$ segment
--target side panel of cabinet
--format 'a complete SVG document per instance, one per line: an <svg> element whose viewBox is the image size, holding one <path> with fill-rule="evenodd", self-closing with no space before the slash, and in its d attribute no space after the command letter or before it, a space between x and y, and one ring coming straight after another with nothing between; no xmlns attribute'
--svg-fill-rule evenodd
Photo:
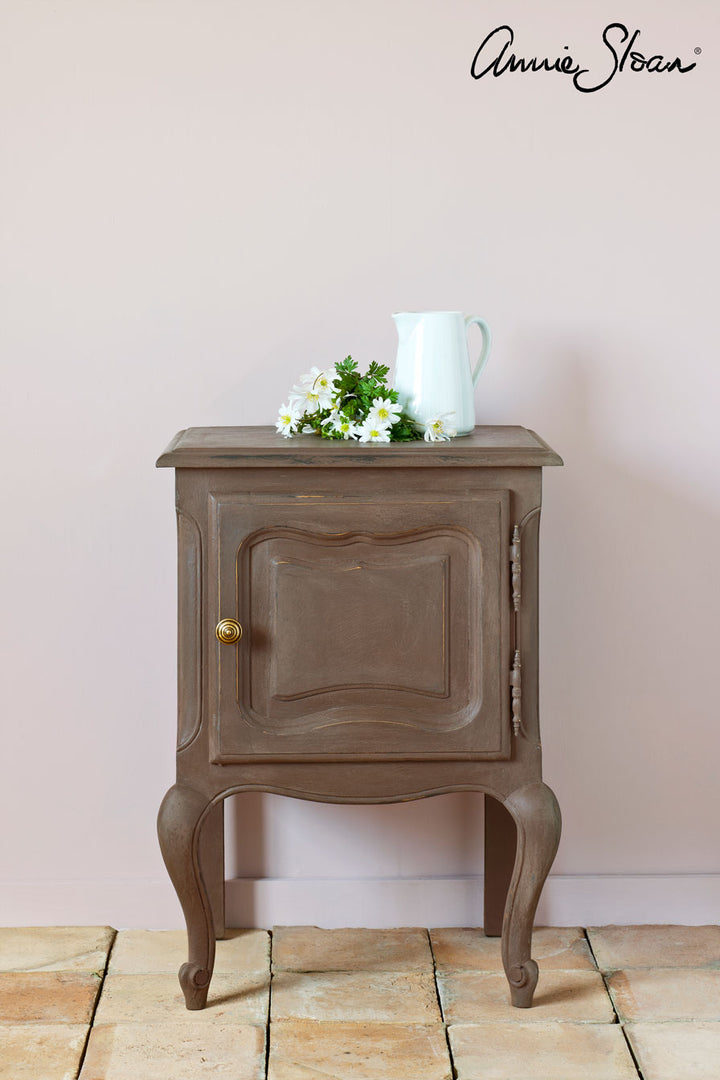
<svg viewBox="0 0 720 1080"><path fill-rule="evenodd" d="M212 643L218 660L209 685L212 757L218 763L265 760L500 759L510 756L508 667L509 659L509 571L507 557L509 491L485 490L472 495L418 494L355 497L345 494L315 498L255 492L210 494L210 564L217 572L217 618L235 617L244 629L238 645Z"/></svg>

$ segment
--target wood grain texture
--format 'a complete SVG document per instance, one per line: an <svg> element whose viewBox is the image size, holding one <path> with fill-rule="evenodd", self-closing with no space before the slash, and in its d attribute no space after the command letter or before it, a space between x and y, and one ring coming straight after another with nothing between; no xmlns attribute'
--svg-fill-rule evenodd
<svg viewBox="0 0 720 1080"><path fill-rule="evenodd" d="M326 440L314 435L298 435L288 439L278 434L269 426L251 427L194 427L178 432L156 463L158 467L194 468L283 467L405 467L458 465L473 466L512 466L516 467L562 465L562 459L534 431L518 426L477 426L472 433L443 442L430 443L419 441L410 443L364 444L353 441Z"/></svg>

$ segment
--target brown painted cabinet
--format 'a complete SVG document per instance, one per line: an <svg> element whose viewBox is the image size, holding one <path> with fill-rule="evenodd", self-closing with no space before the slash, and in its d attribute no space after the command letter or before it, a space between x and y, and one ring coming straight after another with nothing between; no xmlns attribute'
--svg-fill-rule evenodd
<svg viewBox="0 0 720 1080"><path fill-rule="evenodd" d="M179 669L177 782L165 797L158 821L162 851L187 919L190 956L179 974L189 1008L203 1008L213 967L214 939L223 933L222 801L230 795L253 789L333 802L392 802L463 789L486 793L485 933L503 935L503 956L514 1005L530 1006L538 972L529 952L534 911L559 840L560 818L554 795L541 779L537 699L537 555L542 466L562 463L549 446L527 429L487 427L446 443L361 445L302 436L287 441L268 428L191 428L177 435L157 464L176 468L179 565Z"/></svg>

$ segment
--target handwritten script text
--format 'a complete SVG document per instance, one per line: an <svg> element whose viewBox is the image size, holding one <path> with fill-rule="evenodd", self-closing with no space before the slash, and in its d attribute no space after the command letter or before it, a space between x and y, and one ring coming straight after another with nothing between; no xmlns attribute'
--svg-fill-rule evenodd
<svg viewBox="0 0 720 1080"><path fill-rule="evenodd" d="M684 65L679 57L669 60L661 54L646 56L635 48L640 34L639 28L631 33L627 26L619 22L608 24L602 34L602 41L607 50L606 64L603 70L594 73L573 58L564 45L564 54L553 59L536 57L526 58L510 51L514 43L514 33L510 25L501 25L490 32L476 51L471 67L472 78L478 80L489 74L498 77L507 72L527 72L552 71L572 77L572 83L578 91L585 93L595 92L609 85L616 75L627 69L636 72L663 73L678 72L684 75L696 67L695 61Z"/></svg>

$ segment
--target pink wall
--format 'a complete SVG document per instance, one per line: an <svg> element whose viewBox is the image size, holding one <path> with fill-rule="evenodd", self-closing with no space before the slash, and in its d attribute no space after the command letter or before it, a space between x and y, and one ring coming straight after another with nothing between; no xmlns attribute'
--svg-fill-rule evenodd
<svg viewBox="0 0 720 1080"><path fill-rule="evenodd" d="M107 922L117 925L177 925L180 911L162 866L153 830L156 808L173 775L175 608L173 481L153 461L177 429L190 425L268 423L297 373L352 353L361 362L395 357L394 309L453 308L485 316L496 344L477 391L478 422L526 424L545 436L567 463L546 476L542 539L542 700L546 774L563 807L566 830L541 914L547 922L716 921L720 892L718 762L720 729L714 680L719 633L717 520L720 509L717 331L719 12L715 4L602 3L397 0L65 2L26 1L0 10L1 275L5 516L2 540L4 750L0 764L4 828L0 923ZM479 920L475 877L481 872L481 808L471 795L399 807L347 808L254 798L245 809L252 841L237 851L235 813L229 814L230 846L231 908L237 920L376 923ZM483 36L503 22L515 27L516 51L553 57L567 50L599 72L609 61L600 32L618 16L642 33L636 47L698 64L688 75L623 72L595 94L578 93L567 76L544 73L470 79L470 61Z"/></svg>

